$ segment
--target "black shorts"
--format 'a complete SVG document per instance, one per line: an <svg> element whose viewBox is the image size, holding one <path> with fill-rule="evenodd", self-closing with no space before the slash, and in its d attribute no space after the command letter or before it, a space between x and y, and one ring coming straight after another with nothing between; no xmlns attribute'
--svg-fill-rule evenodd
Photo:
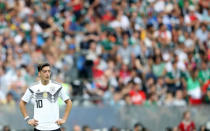
<svg viewBox="0 0 210 131"><path fill-rule="evenodd" d="M61 129L59 128L55 130L49 130L52 131L61 131ZM43 130L39 130L34 128L34 131L41 131Z"/></svg>

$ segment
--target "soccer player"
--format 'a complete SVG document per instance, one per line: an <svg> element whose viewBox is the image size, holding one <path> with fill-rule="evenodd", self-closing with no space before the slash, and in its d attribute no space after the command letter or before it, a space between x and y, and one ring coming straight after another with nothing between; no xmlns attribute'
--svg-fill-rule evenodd
<svg viewBox="0 0 210 131"><path fill-rule="evenodd" d="M51 69L50 64L46 63L44 63L38 65L38 74L41 80L37 82L28 88L20 101L20 109L23 115L26 122L30 125L34 127L34 131L46 130L49 131L61 131L60 126L66 122L72 107L72 103L68 96L65 92L60 83L50 80L51 73ZM65 100L66 106L64 115L60 120L59 115L59 106L57 101L59 96L64 102ZM34 101L34 117L32 118L29 117L26 110L26 104L30 101Z"/></svg>

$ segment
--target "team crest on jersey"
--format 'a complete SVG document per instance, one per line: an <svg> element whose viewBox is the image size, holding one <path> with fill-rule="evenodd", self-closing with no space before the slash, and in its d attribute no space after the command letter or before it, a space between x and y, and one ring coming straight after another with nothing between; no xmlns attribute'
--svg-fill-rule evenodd
<svg viewBox="0 0 210 131"><path fill-rule="evenodd" d="M46 98L48 97L48 93L46 92L43 93L43 98L47 99Z"/></svg>

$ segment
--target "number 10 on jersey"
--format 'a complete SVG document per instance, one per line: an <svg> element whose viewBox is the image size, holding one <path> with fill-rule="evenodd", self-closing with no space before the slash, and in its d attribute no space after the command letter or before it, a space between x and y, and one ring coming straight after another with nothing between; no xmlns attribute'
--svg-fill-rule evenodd
<svg viewBox="0 0 210 131"><path fill-rule="evenodd" d="M36 104L37 108L42 108L43 106L42 100L36 100Z"/></svg>

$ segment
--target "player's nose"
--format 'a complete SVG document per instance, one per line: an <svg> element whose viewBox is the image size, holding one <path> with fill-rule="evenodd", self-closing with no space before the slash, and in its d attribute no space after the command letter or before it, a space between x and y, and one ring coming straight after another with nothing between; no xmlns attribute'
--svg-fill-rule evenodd
<svg viewBox="0 0 210 131"><path fill-rule="evenodd" d="M50 73L46 73L46 77L49 77L50 75Z"/></svg>

